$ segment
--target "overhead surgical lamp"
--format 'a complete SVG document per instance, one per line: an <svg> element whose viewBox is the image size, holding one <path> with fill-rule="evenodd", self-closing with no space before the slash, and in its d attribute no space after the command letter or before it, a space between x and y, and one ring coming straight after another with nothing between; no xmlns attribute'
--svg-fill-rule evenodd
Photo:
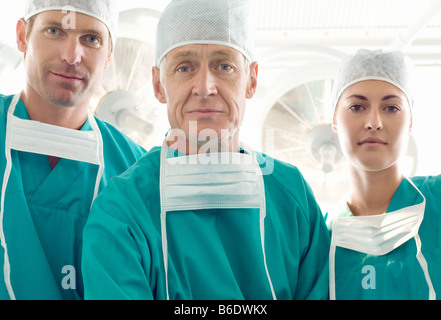
<svg viewBox="0 0 441 320"><path fill-rule="evenodd" d="M145 120L140 117L140 111L139 104L135 95L128 91L120 90L118 91L114 91L105 96L100 103L96 113L99 118L107 122L124 131L131 130L143 133L148 135L152 133L153 129L153 124L149 121Z"/></svg>
<svg viewBox="0 0 441 320"><path fill-rule="evenodd" d="M331 124L325 124L316 127L310 131L307 137L306 142L306 148L308 153L310 157L316 161L320 166L321 170L326 174L331 173L334 169L336 164L342 159L342 155L337 134L332 130Z"/></svg>
<svg viewBox="0 0 441 320"><path fill-rule="evenodd" d="M6 44L2 43L0 43L0 72L2 72L5 68L9 67L13 69L15 69L20 65L22 61L22 57L20 53L14 48Z"/></svg>

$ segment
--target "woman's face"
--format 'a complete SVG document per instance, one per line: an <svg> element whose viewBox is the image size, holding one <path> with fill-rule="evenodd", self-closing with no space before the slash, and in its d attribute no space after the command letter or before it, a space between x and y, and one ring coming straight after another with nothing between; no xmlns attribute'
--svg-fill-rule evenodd
<svg viewBox="0 0 441 320"><path fill-rule="evenodd" d="M347 88L341 96L337 105L333 121L333 128L338 134L342 150L351 165L359 169L367 171L380 171L397 165L400 156L407 151L408 142L412 126L411 111L406 95L398 88L387 82L375 80L370 80L357 83Z"/></svg>

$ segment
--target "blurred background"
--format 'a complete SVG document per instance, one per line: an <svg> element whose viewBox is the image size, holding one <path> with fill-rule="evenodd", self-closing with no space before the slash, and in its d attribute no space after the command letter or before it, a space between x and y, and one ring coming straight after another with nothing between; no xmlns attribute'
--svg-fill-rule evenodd
<svg viewBox="0 0 441 320"><path fill-rule="evenodd" d="M360 48L403 49L416 63L416 97L412 137L407 153L402 162L402 170L407 175L437 175L441 173L441 43L441 0L252 0L254 7L255 45L256 57L259 63L259 84L256 96L248 101L246 118L241 134L242 140L256 149L297 166L310 184L324 213L344 196L348 188L346 166L337 139L330 126L330 114L327 103L332 89L332 81L340 61L346 54L353 54ZM147 149L161 144L168 129L165 106L155 100L151 83L151 68L154 61L155 31L159 16L169 1L165 0L120 0L120 14L119 35L112 64L105 74L101 88L93 98L91 109L100 118L113 124ZM4 5L0 13L0 94L14 94L21 90L25 81L21 56L15 46L15 24L22 15L24 0L18 0Z"/></svg>

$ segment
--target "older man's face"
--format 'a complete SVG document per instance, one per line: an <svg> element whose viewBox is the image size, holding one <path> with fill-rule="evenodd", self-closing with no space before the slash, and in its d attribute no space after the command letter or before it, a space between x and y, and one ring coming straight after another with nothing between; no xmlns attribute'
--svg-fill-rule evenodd
<svg viewBox="0 0 441 320"><path fill-rule="evenodd" d="M246 100L253 97L257 83L257 74L258 66L256 62L249 67L244 57L239 51L223 45L199 45L189 45L177 48L167 54L163 70L161 70L162 82L159 81L159 69L154 70L154 84L156 96L160 102L168 104L168 116L172 129L182 129L188 137L190 122L197 122L198 133L205 128L213 129L219 136L222 129L234 130L241 126L245 109Z"/></svg>

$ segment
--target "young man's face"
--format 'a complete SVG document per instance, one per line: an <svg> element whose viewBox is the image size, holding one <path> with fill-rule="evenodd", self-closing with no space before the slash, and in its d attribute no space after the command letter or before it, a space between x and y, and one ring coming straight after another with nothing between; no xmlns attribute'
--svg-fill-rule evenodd
<svg viewBox="0 0 441 320"><path fill-rule="evenodd" d="M110 45L110 37L108 29L101 21L86 15L78 13L68 13L75 16L75 28L67 28L65 24L66 14L55 10L41 13L35 16L32 28L29 34L23 40L23 32L19 34L20 21L18 25L17 30L19 50L25 53L24 61L27 78L27 85L37 92L42 98L52 105L60 107L75 107L88 101L101 83L103 73L110 63L112 49ZM24 23L21 23L21 28L25 28Z"/></svg>

